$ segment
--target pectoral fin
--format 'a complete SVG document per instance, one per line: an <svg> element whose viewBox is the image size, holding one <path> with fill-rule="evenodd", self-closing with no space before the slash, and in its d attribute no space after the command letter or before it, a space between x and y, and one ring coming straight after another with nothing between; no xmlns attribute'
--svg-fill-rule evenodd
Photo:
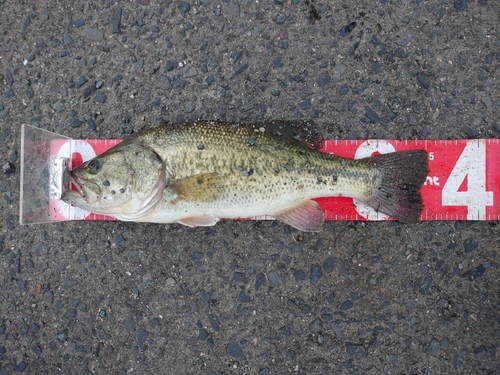
<svg viewBox="0 0 500 375"><path fill-rule="evenodd" d="M215 173L210 173L206 174L203 174L192 176L178 180L173 183L172 187L177 193L179 200L183 200L197 202L207 202L216 199L224 191L225 186L220 175Z"/></svg>
<svg viewBox="0 0 500 375"><path fill-rule="evenodd" d="M185 225L190 227L207 226L212 226L216 224L219 220L218 218L208 215L201 215L199 216L193 216L187 217L177 221L180 224Z"/></svg>
<svg viewBox="0 0 500 375"><path fill-rule="evenodd" d="M275 218L297 229L304 231L319 232L324 221L324 215L318 203L311 200L309 200L298 205L274 215Z"/></svg>

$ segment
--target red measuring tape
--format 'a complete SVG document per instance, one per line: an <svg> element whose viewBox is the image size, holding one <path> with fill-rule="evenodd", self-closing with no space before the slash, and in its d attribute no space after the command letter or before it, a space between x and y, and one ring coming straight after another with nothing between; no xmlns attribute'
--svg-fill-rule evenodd
<svg viewBox="0 0 500 375"><path fill-rule="evenodd" d="M361 158L377 153L385 153L413 149L425 149L429 155L429 173L426 181L421 190L425 207L420 220L500 220L500 139L479 139L475 140L455 140L451 141L433 140L398 141L392 140L327 140L320 151L348 158ZM333 197L316 199L324 211L326 220L385 220L390 218L350 198ZM70 148L73 169L84 161L102 153L122 140L52 140L52 154L62 156ZM94 214L68 205L61 201L53 202L51 212L52 220L111 220L108 216Z"/></svg>
<svg viewBox="0 0 500 375"><path fill-rule="evenodd" d="M426 181L421 191L425 208L422 213L420 220L500 220L500 139L477 139L475 140L456 140L450 141L432 140L398 141L377 140L369 141L327 141L322 151L349 158L359 158L372 155L373 151L383 153L413 149L425 149L429 155L429 173ZM384 220L386 216L375 212L371 208L365 211L365 206L357 204L353 208L352 199L342 198L330 198L318 200L324 209L327 220Z"/></svg>

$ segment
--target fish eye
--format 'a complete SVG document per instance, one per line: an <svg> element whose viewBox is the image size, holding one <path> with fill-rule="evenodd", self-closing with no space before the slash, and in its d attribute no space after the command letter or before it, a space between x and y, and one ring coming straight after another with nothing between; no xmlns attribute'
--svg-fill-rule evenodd
<svg viewBox="0 0 500 375"><path fill-rule="evenodd" d="M88 163L87 168L90 174L96 174L101 171L102 167L102 164L100 160L98 159L93 159Z"/></svg>

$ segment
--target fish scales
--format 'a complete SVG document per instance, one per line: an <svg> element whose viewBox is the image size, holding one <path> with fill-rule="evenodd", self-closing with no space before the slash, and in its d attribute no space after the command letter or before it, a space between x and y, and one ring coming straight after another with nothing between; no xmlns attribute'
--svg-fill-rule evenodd
<svg viewBox="0 0 500 375"><path fill-rule="evenodd" d="M177 127L174 132L167 129L153 129L138 136L156 151L164 161L174 180L205 173L212 173L223 176L221 189L227 191L226 197L243 191L244 195L255 203L255 200L275 198L279 195L287 193L292 200L303 194L299 191L309 189L314 197L326 194L342 195L347 191L359 190L359 194L363 194L367 185L375 186L380 173L369 166L369 162L353 161L329 155L307 148L297 141L289 142L283 140L267 131L262 132L252 127L240 127L233 129L231 124L219 124L202 123L185 128ZM253 138L256 144L249 146L249 140Z"/></svg>

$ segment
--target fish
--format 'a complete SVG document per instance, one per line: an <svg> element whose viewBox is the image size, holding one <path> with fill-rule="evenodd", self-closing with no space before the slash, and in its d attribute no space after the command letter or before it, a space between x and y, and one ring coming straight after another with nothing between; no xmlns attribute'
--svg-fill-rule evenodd
<svg viewBox="0 0 500 375"><path fill-rule="evenodd" d="M105 214L122 221L164 223L178 223L191 227L215 225L219 220L269 216L302 231L319 232L324 221L324 214L314 198L327 197L352 197L400 222L409 223L418 221L423 208L422 196L419 191L428 173L428 156L426 150L409 150L377 155L355 160L320 152L299 138L284 136L280 130L287 127L279 122L240 124L207 121L172 125L165 125L137 132L102 154L87 161L67 174L67 178L74 188L64 191L61 199L70 204L97 214Z"/></svg>

